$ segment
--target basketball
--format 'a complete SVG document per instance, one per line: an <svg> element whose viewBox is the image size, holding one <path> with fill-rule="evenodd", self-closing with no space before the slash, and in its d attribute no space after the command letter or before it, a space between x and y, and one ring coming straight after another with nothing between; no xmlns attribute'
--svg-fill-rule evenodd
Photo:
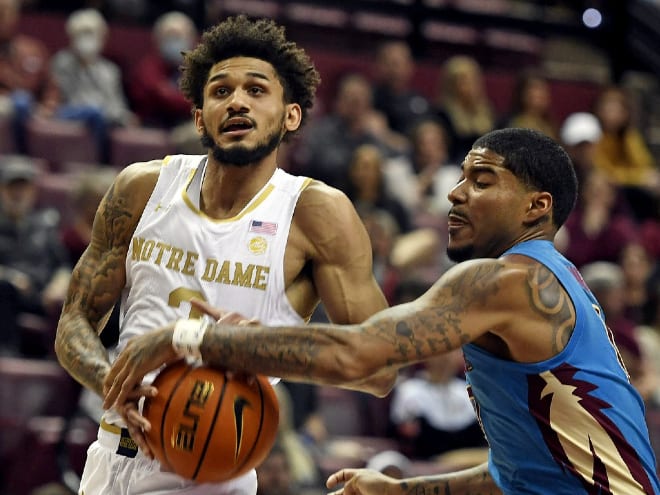
<svg viewBox="0 0 660 495"><path fill-rule="evenodd" d="M272 448L278 430L279 410L276 394L267 377L258 376L252 384L242 378L227 379L224 371L206 366L194 367L180 361L164 368L157 376L153 384L158 390L157 396L145 399L143 414L151 423L151 430L145 433L147 443L156 459L167 469L183 477L199 483L227 481L244 474L261 463Z"/></svg>

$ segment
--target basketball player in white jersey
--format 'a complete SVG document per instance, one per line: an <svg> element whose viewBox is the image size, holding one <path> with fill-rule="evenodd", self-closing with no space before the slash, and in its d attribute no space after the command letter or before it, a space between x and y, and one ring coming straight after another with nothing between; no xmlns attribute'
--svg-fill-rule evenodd
<svg viewBox="0 0 660 495"><path fill-rule="evenodd" d="M102 396L103 383L112 362L98 336L115 302L121 300L121 318L118 351L124 348L128 340L174 320L200 316L200 308L189 303L192 298L277 326L305 323L321 300L330 319L337 323L358 323L387 305L372 272L372 255L368 236L350 201L341 192L308 178L292 176L278 168L277 153L280 141L298 130L310 110L320 77L304 51L285 39L283 28L267 20L250 21L243 16L227 19L205 33L199 45L185 56L181 89L193 104L195 124L209 153L205 156L178 155L125 167L107 193L97 210L91 243L76 266L58 326L55 348L60 363L83 385ZM158 462L141 452L130 435L131 415L138 414L138 390L122 409L106 410L95 442L90 446L79 493L83 495L191 494L254 495L257 483L254 471L227 483L198 485L162 470ZM373 381L377 390L395 377L388 374ZM181 344L195 336L184 330Z"/></svg>

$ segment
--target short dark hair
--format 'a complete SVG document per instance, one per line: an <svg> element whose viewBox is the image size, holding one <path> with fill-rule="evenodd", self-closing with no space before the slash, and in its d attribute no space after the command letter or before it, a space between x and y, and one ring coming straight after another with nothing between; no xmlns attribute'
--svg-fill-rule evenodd
<svg viewBox="0 0 660 495"><path fill-rule="evenodd" d="M536 130L517 128L506 128L489 132L476 140L472 148L486 148L499 154L504 158L504 166L512 172L523 184L536 190L549 192L553 199L553 224L558 228L565 222L575 205L577 197L577 179L572 161L564 150L555 140Z"/></svg>
<svg viewBox="0 0 660 495"><path fill-rule="evenodd" d="M315 93L320 80L319 74L305 51L294 43L286 39L284 27L269 19L250 20L246 15L239 15L225 20L204 33L198 46L184 55L180 88L187 99L192 102L194 108L203 108L204 90L211 68L220 61L239 56L252 57L268 62L273 66L284 89L284 100L288 103L298 103L302 110L301 128L314 102Z"/></svg>

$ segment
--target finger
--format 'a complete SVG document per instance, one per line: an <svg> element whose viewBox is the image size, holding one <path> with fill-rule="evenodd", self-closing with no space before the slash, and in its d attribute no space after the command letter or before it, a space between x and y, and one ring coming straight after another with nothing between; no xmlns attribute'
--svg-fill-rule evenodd
<svg viewBox="0 0 660 495"><path fill-rule="evenodd" d="M141 429L129 424L128 427L129 433L131 437L135 442L138 447L143 453L143 454L153 460L153 454L146 440L145 434Z"/></svg>
<svg viewBox="0 0 660 495"><path fill-rule="evenodd" d="M155 397L158 392L157 388L151 385L139 385L129 392L128 397L129 400L136 400L142 397Z"/></svg>
<svg viewBox="0 0 660 495"><path fill-rule="evenodd" d="M128 403L132 406L126 409L125 416L126 421L130 425L136 425L140 430L149 431L151 430L151 424L148 419L143 416L136 408L132 403Z"/></svg>
<svg viewBox="0 0 660 495"><path fill-rule="evenodd" d="M123 362L124 358L121 354L114 363L105 378L103 387L104 391L103 409L109 409L115 402L119 391L118 386L120 380L119 376L123 369Z"/></svg>
<svg viewBox="0 0 660 495"><path fill-rule="evenodd" d="M326 482L326 488L332 488L336 486L341 483L345 483L354 477L357 471L356 469L343 469L334 473L329 476Z"/></svg>
<svg viewBox="0 0 660 495"><path fill-rule="evenodd" d="M202 300L193 298L190 301L192 307L205 314L211 316L215 320L219 320L226 312L219 309L211 305L207 302Z"/></svg>
<svg viewBox="0 0 660 495"><path fill-rule="evenodd" d="M244 321L246 321L244 316L239 313L235 312L223 312L220 318L216 319L218 323L225 323L229 324L242 325Z"/></svg>
<svg viewBox="0 0 660 495"><path fill-rule="evenodd" d="M120 407L126 404L132 391L141 383L142 377L134 374L129 366L123 366L114 378L112 385L104 403L108 403L110 407L115 406Z"/></svg>
<svg viewBox="0 0 660 495"><path fill-rule="evenodd" d="M137 445L140 450L149 458L153 459L153 454L150 449L146 440L145 431L149 432L151 428L151 424L138 410L135 402L129 402L124 407L121 414L127 426L130 435Z"/></svg>

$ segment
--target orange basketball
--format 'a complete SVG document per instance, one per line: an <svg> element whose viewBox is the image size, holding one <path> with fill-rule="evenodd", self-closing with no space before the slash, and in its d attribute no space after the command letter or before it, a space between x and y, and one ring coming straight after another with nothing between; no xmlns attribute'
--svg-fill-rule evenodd
<svg viewBox="0 0 660 495"><path fill-rule="evenodd" d="M274 443L278 428L279 410L276 394L266 377L260 376L250 385L246 380L234 378L227 381L224 371L206 366L194 367L180 361L163 369L156 377L154 385L158 390L157 396L145 400L143 414L151 423L151 430L146 433L146 440L155 457L166 468L185 478L201 483L225 481L240 476L258 465L264 460Z"/></svg>

